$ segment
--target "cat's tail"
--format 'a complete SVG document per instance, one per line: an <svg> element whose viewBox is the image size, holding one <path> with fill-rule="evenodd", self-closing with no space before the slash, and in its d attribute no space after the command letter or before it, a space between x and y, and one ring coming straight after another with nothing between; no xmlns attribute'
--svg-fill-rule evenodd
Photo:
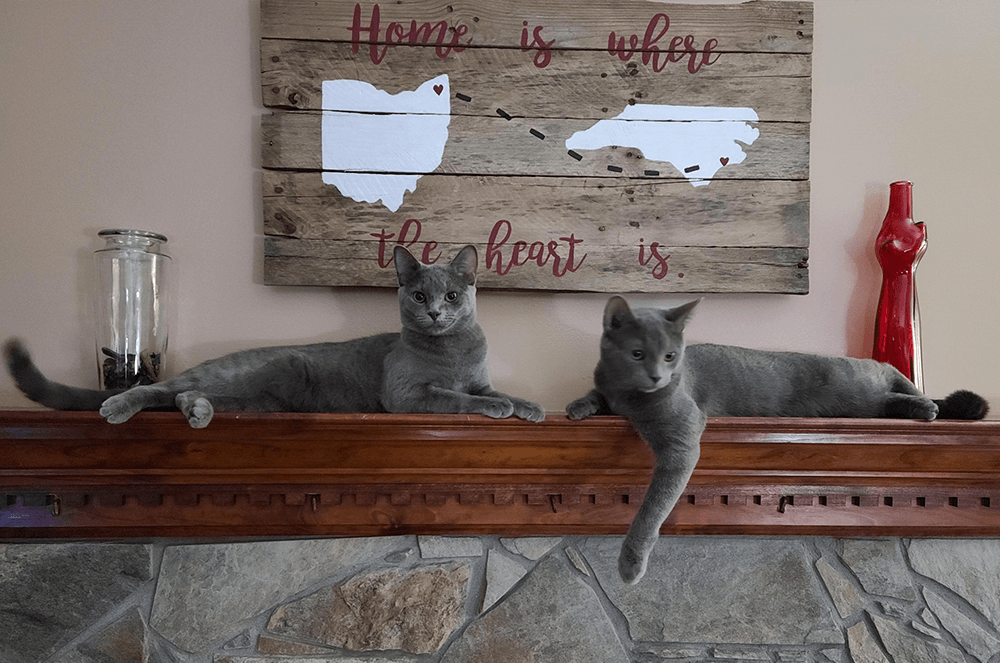
<svg viewBox="0 0 1000 663"><path fill-rule="evenodd" d="M98 410L106 398L125 390L108 390L104 391L72 387L54 382L45 377L36 366L23 342L19 339L14 338L7 341L3 350L7 366L19 389L31 400L51 408L61 410Z"/></svg>
<svg viewBox="0 0 1000 663"><path fill-rule="evenodd" d="M933 401L938 405L939 411L936 419L975 420L983 419L989 413L989 405L987 401L976 393L966 390L957 390L944 399Z"/></svg>

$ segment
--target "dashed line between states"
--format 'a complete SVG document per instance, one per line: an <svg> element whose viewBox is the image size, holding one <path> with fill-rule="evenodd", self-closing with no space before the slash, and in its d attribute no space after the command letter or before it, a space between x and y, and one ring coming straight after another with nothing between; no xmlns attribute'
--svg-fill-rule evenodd
<svg viewBox="0 0 1000 663"><path fill-rule="evenodd" d="M497 108L496 112L499 116L508 121L512 120L512 116L501 108ZM582 161L584 156L573 150L568 150L567 155L577 161ZM529 133L541 140L545 140L545 135L541 132L534 128L530 128ZM456 98L465 102L471 102L473 98L462 93L456 93ZM660 171L647 169L643 171L643 175L655 177L660 175ZM623 168L609 164L606 169L611 172L619 173L623 172ZM685 173L695 172L700 169L700 166L696 165L685 169Z"/></svg>

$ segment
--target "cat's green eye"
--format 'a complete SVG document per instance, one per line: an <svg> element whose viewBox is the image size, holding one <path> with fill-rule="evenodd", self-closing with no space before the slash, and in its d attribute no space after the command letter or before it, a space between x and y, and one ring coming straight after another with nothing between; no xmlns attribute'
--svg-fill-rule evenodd
<svg viewBox="0 0 1000 663"><path fill-rule="evenodd" d="M632 357L637 360L642 360L644 357L644 352L641 350L633 350L632 353Z"/></svg>
<svg viewBox="0 0 1000 663"><path fill-rule="evenodd" d="M667 362L671 362L675 359L676 355L675 353L671 352L664 354L664 360Z"/></svg>
<svg viewBox="0 0 1000 663"><path fill-rule="evenodd" d="M449 302L455 302L458 298L458 293L453 291L452 292L448 292L445 297L446 301Z"/></svg>
<svg viewBox="0 0 1000 663"><path fill-rule="evenodd" d="M426 302L426 297L424 293L418 291L418 292L413 293L412 297L416 302L421 304Z"/></svg>

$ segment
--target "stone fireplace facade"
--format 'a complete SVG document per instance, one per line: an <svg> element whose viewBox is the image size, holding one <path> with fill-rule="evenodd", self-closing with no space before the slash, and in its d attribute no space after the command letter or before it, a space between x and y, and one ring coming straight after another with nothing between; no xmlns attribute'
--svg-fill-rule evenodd
<svg viewBox="0 0 1000 663"><path fill-rule="evenodd" d="M200 543L158 540L150 543L13 543L0 545L0 660L4 663L467 663L574 662L627 663L997 663L1000 659L1000 539L838 539L823 537L661 537L645 576L635 587L621 584L615 569L620 537L578 536L528 538L393 536L387 537Z"/></svg>

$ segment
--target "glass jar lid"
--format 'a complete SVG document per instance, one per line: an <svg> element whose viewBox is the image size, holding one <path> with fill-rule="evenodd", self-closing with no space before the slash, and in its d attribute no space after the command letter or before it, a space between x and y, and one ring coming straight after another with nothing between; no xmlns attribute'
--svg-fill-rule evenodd
<svg viewBox="0 0 1000 663"><path fill-rule="evenodd" d="M168 240L166 236L158 233L148 231L132 229L105 229L98 232L99 237L106 238L120 237L122 236L148 239L160 243L166 243Z"/></svg>

